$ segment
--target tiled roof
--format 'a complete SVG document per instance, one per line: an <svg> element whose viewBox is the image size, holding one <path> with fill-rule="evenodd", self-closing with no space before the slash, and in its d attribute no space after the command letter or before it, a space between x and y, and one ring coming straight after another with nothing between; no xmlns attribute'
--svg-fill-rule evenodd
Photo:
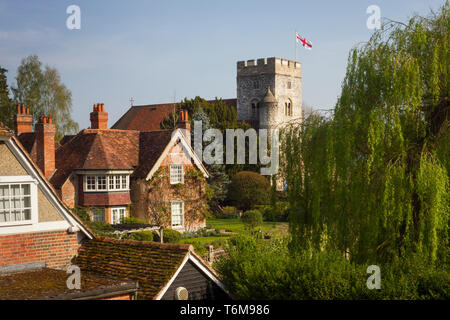
<svg viewBox="0 0 450 320"><path fill-rule="evenodd" d="M176 111L176 104L172 103L165 104L159 104L149 105L133 106L110 128L114 129L148 131L159 130L161 121L168 117L170 113ZM237 99L222 99L228 106L236 108ZM207 100L211 103L216 100Z"/></svg>
<svg viewBox="0 0 450 320"><path fill-rule="evenodd" d="M116 294L126 294L126 292L136 292L138 285L136 281L127 281L120 279L115 279L84 273L80 276L81 284L80 289L68 289L66 282L69 276L65 271L45 268L36 270L0 275L0 299L4 300L47 299L77 299L93 297L101 295L112 296Z"/></svg>
<svg viewBox="0 0 450 320"><path fill-rule="evenodd" d="M75 136L58 148L55 155L56 171L50 180L56 188L60 188L67 179L73 170L136 170L135 174L140 175L146 175L153 166L170 140L171 136L171 131L140 132L133 130L124 130L108 129L104 130L92 129L86 129L81 131Z"/></svg>
<svg viewBox="0 0 450 320"><path fill-rule="evenodd" d="M82 271L122 279L139 281L139 289L138 298L147 299L154 299L156 296L172 277L190 251L191 247L189 244L162 244L155 242L124 240L120 240L107 238L85 241L82 245L73 263L80 267Z"/></svg>

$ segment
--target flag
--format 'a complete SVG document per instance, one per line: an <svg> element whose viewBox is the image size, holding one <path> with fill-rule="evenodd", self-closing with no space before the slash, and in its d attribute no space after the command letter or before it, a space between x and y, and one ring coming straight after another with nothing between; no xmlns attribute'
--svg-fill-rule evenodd
<svg viewBox="0 0 450 320"><path fill-rule="evenodd" d="M311 50L312 48L312 43L305 38L300 35L297 32L296 34L296 42L301 44L306 49Z"/></svg>

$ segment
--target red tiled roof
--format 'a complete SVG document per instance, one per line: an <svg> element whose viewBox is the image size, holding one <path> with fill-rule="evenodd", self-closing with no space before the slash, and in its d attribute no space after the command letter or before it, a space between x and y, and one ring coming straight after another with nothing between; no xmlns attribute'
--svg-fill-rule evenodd
<svg viewBox="0 0 450 320"><path fill-rule="evenodd" d="M149 105L133 106L110 128L114 129L131 130L148 131L159 130L161 121L168 118L169 114L177 110L177 103L168 103L166 104L159 104ZM228 106L236 108L237 99L222 99ZM207 102L211 103L216 100L208 100Z"/></svg>
<svg viewBox="0 0 450 320"><path fill-rule="evenodd" d="M140 175L146 175L153 166L170 140L171 136L171 131L165 131L141 132L133 130L125 130L109 129L105 130L91 129L86 129L81 131L67 142L57 149L55 156L56 170L55 174L52 176L51 181L56 188L60 188L74 170L136 170L135 174Z"/></svg>
<svg viewBox="0 0 450 320"><path fill-rule="evenodd" d="M190 244L163 244L154 242L127 240L122 240L107 238L95 239L83 243L73 263L81 268L82 272L93 273L109 277L139 281L139 290L138 297L145 299L154 299L155 297L173 276L191 249Z"/></svg>

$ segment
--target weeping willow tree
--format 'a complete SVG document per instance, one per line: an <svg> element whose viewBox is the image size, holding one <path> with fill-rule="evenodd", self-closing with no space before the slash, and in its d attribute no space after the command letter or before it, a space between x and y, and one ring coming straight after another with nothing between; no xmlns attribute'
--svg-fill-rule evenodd
<svg viewBox="0 0 450 320"><path fill-rule="evenodd" d="M448 253L449 191L450 154L449 113L449 68L450 6L448 2L427 17L414 16L407 24L391 21L374 33L368 42L353 48L350 52L341 94L332 115L328 117L313 115L303 121L302 125L291 125L281 134L283 172L288 188L288 198L291 206L290 225L293 246L318 248L331 247L347 252L354 261L387 260L413 252L423 253L432 261Z"/></svg>

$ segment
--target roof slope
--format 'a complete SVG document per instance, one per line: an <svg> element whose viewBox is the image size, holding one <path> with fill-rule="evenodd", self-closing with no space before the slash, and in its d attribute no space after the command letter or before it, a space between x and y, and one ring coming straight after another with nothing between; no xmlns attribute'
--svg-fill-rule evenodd
<svg viewBox="0 0 450 320"><path fill-rule="evenodd" d="M113 129L149 131L159 130L161 121L169 117L169 113L175 112L177 108L176 103L168 103L164 104L159 104L135 106L131 107L111 128ZM222 99L228 106L236 108L237 99ZM212 103L217 100L209 100L206 102Z"/></svg>
<svg viewBox="0 0 450 320"><path fill-rule="evenodd" d="M189 244L162 244L154 242L150 242L129 240L120 240L108 238L94 239L83 243L73 263L80 267L83 272L93 273L109 277L139 281L139 292L138 297L145 299L153 299L167 283L181 265L186 256L189 254L191 247Z"/></svg>
<svg viewBox="0 0 450 320"><path fill-rule="evenodd" d="M68 289L67 284L68 275L65 271L45 268L35 270L2 275L0 273L0 296L2 300L47 299L80 299L104 295L108 296L126 292L136 292L138 287L136 281L127 281L120 279L107 278L85 273L81 276L81 289Z"/></svg>
<svg viewBox="0 0 450 320"><path fill-rule="evenodd" d="M70 175L73 170L136 170L135 175L141 176L145 176L155 163L171 139L171 131L164 130L149 132L141 132L133 130L124 130L108 129L104 130L90 129L84 129L64 144L56 151L55 158L57 170L50 180L56 188L60 188Z"/></svg>

